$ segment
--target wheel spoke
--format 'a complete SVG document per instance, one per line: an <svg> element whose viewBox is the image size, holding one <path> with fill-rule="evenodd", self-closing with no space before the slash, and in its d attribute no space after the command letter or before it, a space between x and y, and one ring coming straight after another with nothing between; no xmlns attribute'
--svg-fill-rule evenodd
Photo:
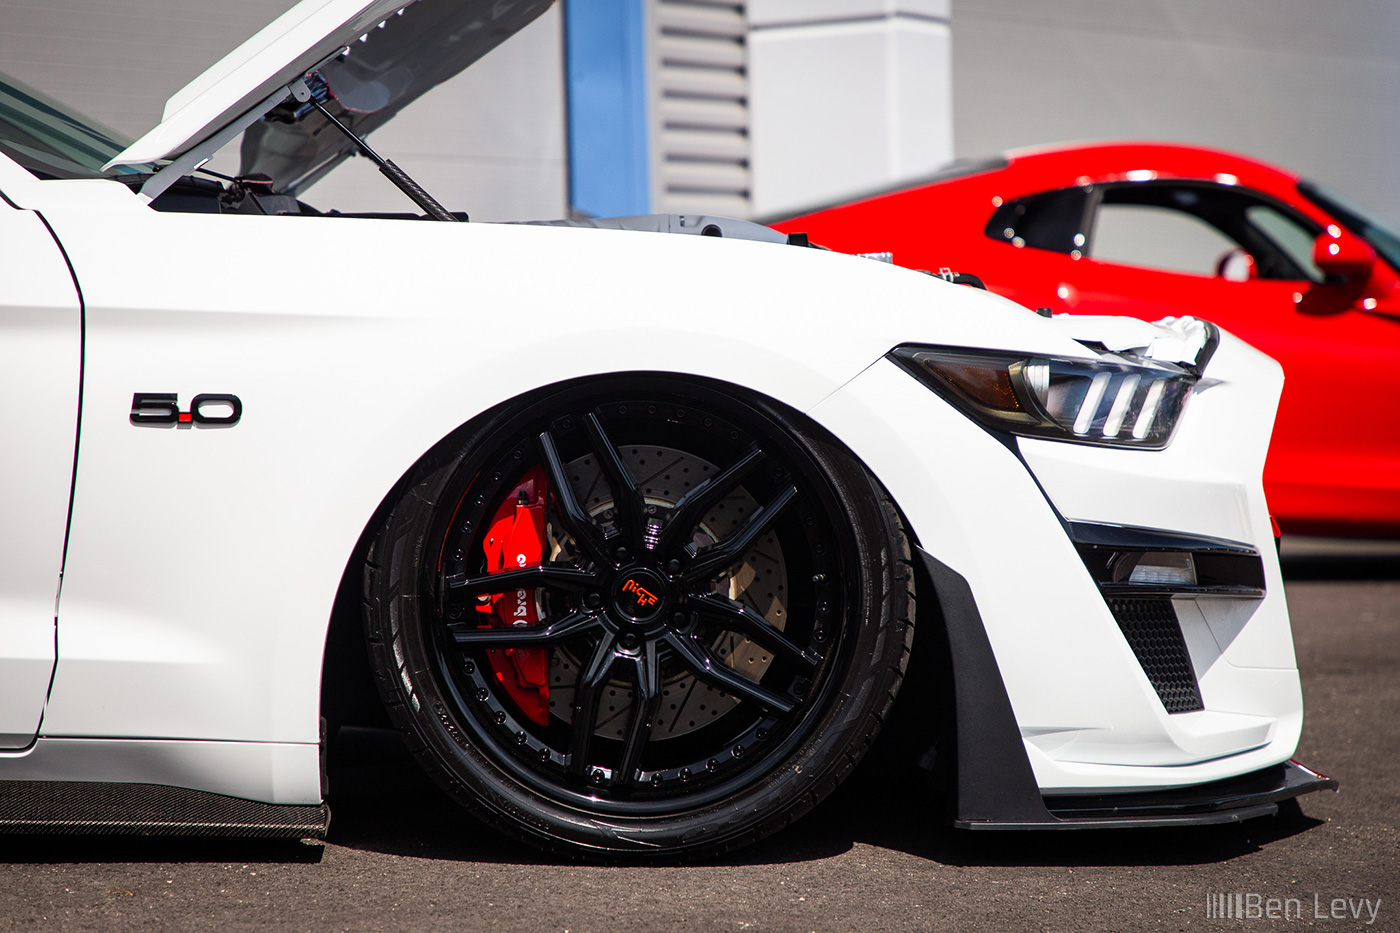
<svg viewBox="0 0 1400 933"><path fill-rule="evenodd" d="M586 778L588 774L588 754L596 729L603 688L606 684L618 655L613 634L604 634L600 639L586 667L579 677L574 695L572 728L570 738L569 771L578 777Z"/></svg>
<svg viewBox="0 0 1400 933"><path fill-rule="evenodd" d="M691 597L688 603L701 617L711 619L726 629L741 633L787 659L810 670L815 669L821 660L819 656L800 647L750 607L726 598L718 594L705 594Z"/></svg>
<svg viewBox="0 0 1400 933"><path fill-rule="evenodd" d="M560 643L581 634L602 627L595 616L577 612L573 612L543 627L512 626L489 628L470 627L465 623L448 623L447 630L458 647L476 648L541 647Z"/></svg>
<svg viewBox="0 0 1400 933"><path fill-rule="evenodd" d="M547 430L539 435L542 457L550 479L551 490L558 505L559 517L565 529L592 559L599 564L608 564L609 560L600 530L581 505L570 482L567 470L551 433Z"/></svg>
<svg viewBox="0 0 1400 933"><path fill-rule="evenodd" d="M788 485L767 505L756 509L745 523L731 535L698 553L682 575L682 581L689 583L710 577L739 560L752 544L778 517L797 495L796 486Z"/></svg>
<svg viewBox="0 0 1400 933"><path fill-rule="evenodd" d="M655 642L648 641L645 645L640 655L632 659L635 670L632 709L622 757L614 779L625 785L633 783L640 761L641 754L649 738L659 713L663 696L660 683L660 675Z"/></svg>
<svg viewBox="0 0 1400 933"><path fill-rule="evenodd" d="M579 591L598 584L597 576L591 571L564 564L547 564L538 566L468 577L464 574L456 574L445 578L447 594L460 599L485 594L497 594L517 589L552 588L574 591Z"/></svg>
<svg viewBox="0 0 1400 933"><path fill-rule="evenodd" d="M592 445L594 454L613 494L613 507L617 516L617 527L626 542L640 551L642 542L640 501L636 485L603 428L600 420L595 413L589 413L583 420Z"/></svg>
<svg viewBox="0 0 1400 933"><path fill-rule="evenodd" d="M697 677L740 696L754 701L780 713L788 713L796 707L795 701L769 690L729 668L706 648L699 644L691 637L669 633L663 638L683 660Z"/></svg>
<svg viewBox="0 0 1400 933"><path fill-rule="evenodd" d="M665 554L683 542L716 503L734 491L746 476L768 457L757 445L752 445L740 459L720 473L710 477L694 487L682 496L668 514L666 524L656 549Z"/></svg>

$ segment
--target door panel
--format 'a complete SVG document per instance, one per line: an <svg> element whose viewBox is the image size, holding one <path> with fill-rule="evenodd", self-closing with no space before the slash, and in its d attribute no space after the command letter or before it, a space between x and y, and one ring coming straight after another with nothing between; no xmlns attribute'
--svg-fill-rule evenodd
<svg viewBox="0 0 1400 933"><path fill-rule="evenodd" d="M46 227L34 213L12 208L0 201L0 384L0 458L0 602L0 748L20 748L32 743L39 726L55 662L56 644L56 611L74 463L80 378L81 312L77 293L64 258Z"/></svg>

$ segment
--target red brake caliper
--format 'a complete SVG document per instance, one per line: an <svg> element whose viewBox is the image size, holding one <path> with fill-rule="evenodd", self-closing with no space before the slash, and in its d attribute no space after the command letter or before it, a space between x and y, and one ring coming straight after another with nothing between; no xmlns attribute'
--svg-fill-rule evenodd
<svg viewBox="0 0 1400 933"><path fill-rule="evenodd" d="M528 471L505 498L492 520L484 545L488 574L541 565L545 538L545 505L547 494L547 478L542 468L535 467ZM497 680L525 714L539 725L548 725L548 649L542 648L487 649L488 660ZM538 625L539 618L534 589L517 589L491 596L488 604L479 604L477 610L492 615L490 627Z"/></svg>

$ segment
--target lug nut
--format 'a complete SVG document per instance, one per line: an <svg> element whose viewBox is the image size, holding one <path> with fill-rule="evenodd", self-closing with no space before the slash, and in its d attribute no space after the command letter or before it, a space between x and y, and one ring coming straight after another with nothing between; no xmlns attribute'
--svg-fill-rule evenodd
<svg viewBox="0 0 1400 933"><path fill-rule="evenodd" d="M667 571L671 574L678 574L682 568L681 562L677 559L671 559L667 564Z"/></svg>
<svg viewBox="0 0 1400 933"><path fill-rule="evenodd" d="M585 598L586 605L590 608L597 609L601 607L603 603L603 598L601 594L597 592L589 592Z"/></svg>
<svg viewBox="0 0 1400 933"><path fill-rule="evenodd" d="M618 562L623 562L627 560L629 556L629 550L625 547L620 547L616 549L614 556Z"/></svg>

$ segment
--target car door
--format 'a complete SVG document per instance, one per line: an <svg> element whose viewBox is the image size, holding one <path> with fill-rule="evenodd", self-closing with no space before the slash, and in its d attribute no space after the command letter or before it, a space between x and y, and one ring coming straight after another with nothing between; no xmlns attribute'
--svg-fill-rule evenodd
<svg viewBox="0 0 1400 933"><path fill-rule="evenodd" d="M1380 520L1383 512L1400 519L1395 463L1400 463L1400 441L1378 428L1376 410L1358 400L1390 398L1400 381L1400 324L1366 311L1364 282L1331 281L1313 264L1313 246L1324 225L1282 202L1235 185L1176 181L1101 185L1089 211L1084 260L1068 267L1059 291L1067 309L1080 313L1118 313L1148 319L1187 314L1209 319L1280 361L1287 377L1265 475L1270 502L1286 530L1334 533Z"/></svg>
<svg viewBox="0 0 1400 933"><path fill-rule="evenodd" d="M78 292L61 250L38 214L0 202L0 390L0 436L3 440L3 481L0 485L0 673L0 750L29 746L37 733L56 661L57 607L75 459L81 368L81 310Z"/></svg>

